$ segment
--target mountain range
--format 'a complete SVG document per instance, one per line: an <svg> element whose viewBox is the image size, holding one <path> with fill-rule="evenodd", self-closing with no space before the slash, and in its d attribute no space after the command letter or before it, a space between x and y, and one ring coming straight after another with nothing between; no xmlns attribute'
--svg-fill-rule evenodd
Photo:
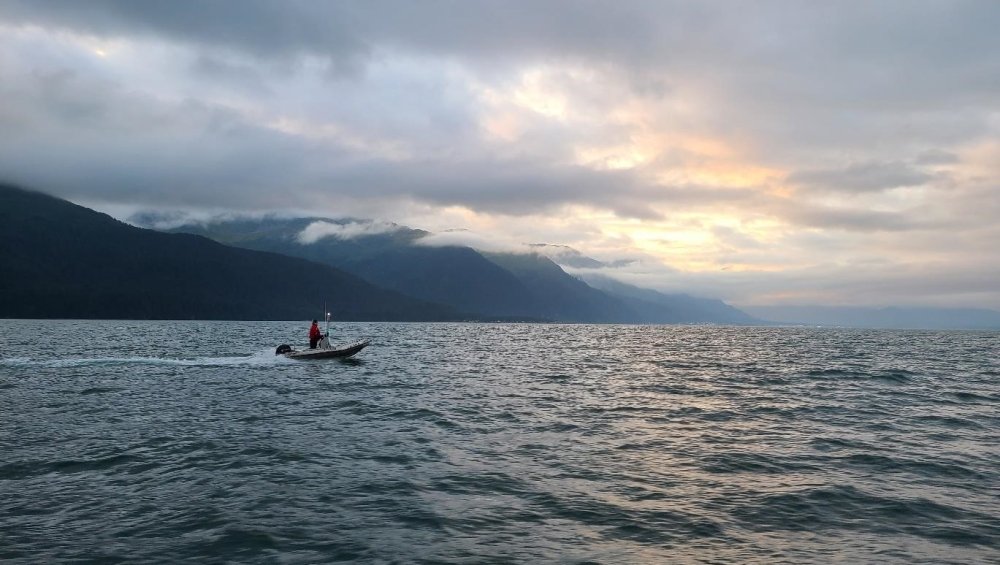
<svg viewBox="0 0 1000 565"><path fill-rule="evenodd" d="M762 323L763 319L756 318L720 300L694 297L684 294L667 294L626 284L610 277L592 274L582 277L588 284L617 297L638 314L640 323L698 323L708 319L718 323L742 325Z"/></svg>
<svg viewBox="0 0 1000 565"><path fill-rule="evenodd" d="M373 284L417 298L443 304L477 319L508 320L544 320L566 322L627 323L753 323L758 321L721 301L681 295L667 295L608 279L595 284L570 275L549 256L573 261L568 266L600 263L564 246L533 246L537 251L525 253L489 253L462 246L429 246L423 240L429 232L403 226L351 219L261 217L203 221L165 227L169 232L201 235L229 245L279 253L324 263L354 274ZM131 218L142 225L162 225L163 218L148 214Z"/></svg>
<svg viewBox="0 0 1000 565"><path fill-rule="evenodd" d="M460 313L446 306L424 301L374 286L358 277L328 265L277 254L232 247L196 235L163 233L131 226L106 215L60 199L0 183L0 317L19 318L222 319L307 319L320 317L325 302L338 319L367 320L449 320L462 318Z"/></svg>

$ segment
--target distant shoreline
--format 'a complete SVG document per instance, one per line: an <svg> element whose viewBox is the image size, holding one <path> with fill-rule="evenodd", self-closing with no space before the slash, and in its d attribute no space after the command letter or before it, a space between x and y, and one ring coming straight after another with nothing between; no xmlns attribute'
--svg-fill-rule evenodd
<svg viewBox="0 0 1000 565"><path fill-rule="evenodd" d="M498 325L509 324L531 324L553 326L589 326L672 327L741 328L847 330L938 332L964 331L975 332L1000 332L1000 327L886 327L796 323L766 322L755 324L677 323L673 324L593 322L577 322L530 320L431 320L424 321L414 320L356 320L331 320L331 325L348 323L401 324L411 325L415 324L436 325L463 324ZM278 323L301 324L310 321L305 319L292 320L282 319L207 319L153 318L8 318L0 317L0 322L180 322L203 323Z"/></svg>

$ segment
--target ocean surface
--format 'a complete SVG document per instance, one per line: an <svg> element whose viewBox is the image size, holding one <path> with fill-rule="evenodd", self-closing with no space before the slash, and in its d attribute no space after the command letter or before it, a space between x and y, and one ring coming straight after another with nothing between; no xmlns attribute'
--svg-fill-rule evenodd
<svg viewBox="0 0 1000 565"><path fill-rule="evenodd" d="M0 561L12 563L96 562L395 563L1000 563L1000 333L732 327L502 324L334 324L333 343L370 337L374 344L352 360L307 363L274 357L274 346L305 340L307 322L0 321Z"/></svg>

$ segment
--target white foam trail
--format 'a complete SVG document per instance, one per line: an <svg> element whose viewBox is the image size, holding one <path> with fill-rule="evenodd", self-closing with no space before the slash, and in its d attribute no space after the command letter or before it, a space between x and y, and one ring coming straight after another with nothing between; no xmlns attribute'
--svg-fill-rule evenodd
<svg viewBox="0 0 1000 565"><path fill-rule="evenodd" d="M260 366L277 365L293 362L286 357L275 355L273 349L268 348L246 356L226 357L202 357L190 359L178 359L147 357L108 357L86 358L50 359L33 359L25 357L16 357L0 359L0 365L34 367L46 367L61 368L100 365L149 365L172 366Z"/></svg>

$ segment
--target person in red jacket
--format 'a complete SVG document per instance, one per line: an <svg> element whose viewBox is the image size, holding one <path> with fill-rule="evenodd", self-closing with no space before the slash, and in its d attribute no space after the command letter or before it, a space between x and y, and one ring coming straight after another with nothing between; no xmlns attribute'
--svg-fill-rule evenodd
<svg viewBox="0 0 1000 565"><path fill-rule="evenodd" d="M318 342L322 339L323 335L319 329L317 320L313 320L311 326L309 330L309 337L310 349L315 349Z"/></svg>

